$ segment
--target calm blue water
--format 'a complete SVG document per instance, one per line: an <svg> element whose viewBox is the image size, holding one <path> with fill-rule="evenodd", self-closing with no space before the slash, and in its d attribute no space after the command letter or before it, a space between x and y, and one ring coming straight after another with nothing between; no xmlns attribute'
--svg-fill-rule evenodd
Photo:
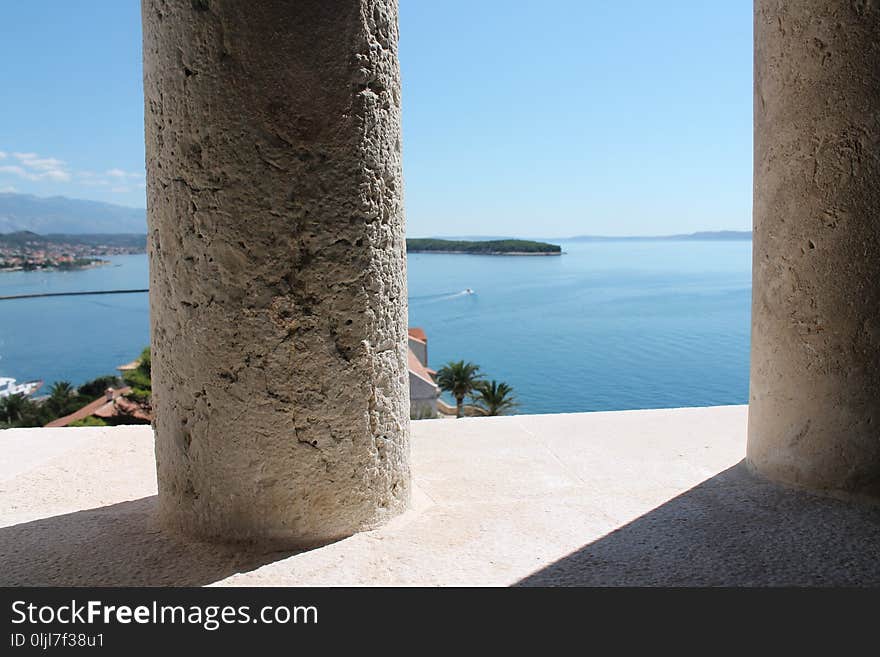
<svg viewBox="0 0 880 657"><path fill-rule="evenodd" d="M751 242L663 242L564 243L562 257L506 257L412 254L409 259L410 325L423 327L428 332L430 365L436 369L449 359L473 360L491 377L511 383L519 396L521 412L536 413L716 405L747 402ZM0 302L0 376L51 381L64 379L79 383L110 371L135 357L149 339L147 295L36 299ZM76 272L24 272L0 274L0 295L31 292L147 287L147 256L112 257L114 266ZM473 296L460 293L468 286L477 292Z"/></svg>

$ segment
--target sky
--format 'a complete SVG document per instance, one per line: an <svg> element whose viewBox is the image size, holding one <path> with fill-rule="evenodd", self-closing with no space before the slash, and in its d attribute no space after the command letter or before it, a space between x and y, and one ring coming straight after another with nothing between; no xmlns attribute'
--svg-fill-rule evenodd
<svg viewBox="0 0 880 657"><path fill-rule="evenodd" d="M707 230L749 230L751 225L752 115L752 0L670 0L533 0L399 0L403 91L403 158L408 235L415 236L474 235L537 237L584 235L662 235ZM0 191L100 200L135 207L145 207L140 12L138 0L46 0L37 3L3 0L0 9Z"/></svg>

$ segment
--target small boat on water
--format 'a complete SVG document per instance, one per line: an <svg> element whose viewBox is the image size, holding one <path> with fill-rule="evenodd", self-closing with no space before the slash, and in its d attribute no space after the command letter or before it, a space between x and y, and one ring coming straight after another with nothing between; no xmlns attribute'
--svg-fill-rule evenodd
<svg viewBox="0 0 880 657"><path fill-rule="evenodd" d="M465 294L470 295L475 294L475 291L471 288L466 288L464 291Z"/></svg>
<svg viewBox="0 0 880 657"><path fill-rule="evenodd" d="M4 377L0 377L0 399L16 395L20 395L27 396L31 395L39 389L43 384L42 380L26 382L18 384L14 378Z"/></svg>

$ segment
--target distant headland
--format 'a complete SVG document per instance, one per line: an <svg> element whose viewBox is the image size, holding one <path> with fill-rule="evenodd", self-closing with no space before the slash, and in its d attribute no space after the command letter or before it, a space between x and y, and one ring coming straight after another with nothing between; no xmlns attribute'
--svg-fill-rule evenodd
<svg viewBox="0 0 880 657"><path fill-rule="evenodd" d="M729 241L752 240L752 231L746 231L720 230L722 231L703 231L686 234L663 235L653 236L607 236L583 235L570 237L561 241Z"/></svg>
<svg viewBox="0 0 880 657"><path fill-rule="evenodd" d="M559 245L536 241L511 239L499 240L454 240L427 238L411 238L406 240L407 253L463 254L474 255L501 255L532 256L561 255L562 251Z"/></svg>

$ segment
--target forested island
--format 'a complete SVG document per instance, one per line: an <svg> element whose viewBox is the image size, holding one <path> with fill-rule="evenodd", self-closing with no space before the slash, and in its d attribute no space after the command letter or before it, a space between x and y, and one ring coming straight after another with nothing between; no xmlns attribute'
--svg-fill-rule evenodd
<svg viewBox="0 0 880 657"><path fill-rule="evenodd" d="M499 240L452 240L428 238L413 238L406 240L407 252L412 253L433 253L456 254L489 255L561 255L561 246L543 242L511 239Z"/></svg>

